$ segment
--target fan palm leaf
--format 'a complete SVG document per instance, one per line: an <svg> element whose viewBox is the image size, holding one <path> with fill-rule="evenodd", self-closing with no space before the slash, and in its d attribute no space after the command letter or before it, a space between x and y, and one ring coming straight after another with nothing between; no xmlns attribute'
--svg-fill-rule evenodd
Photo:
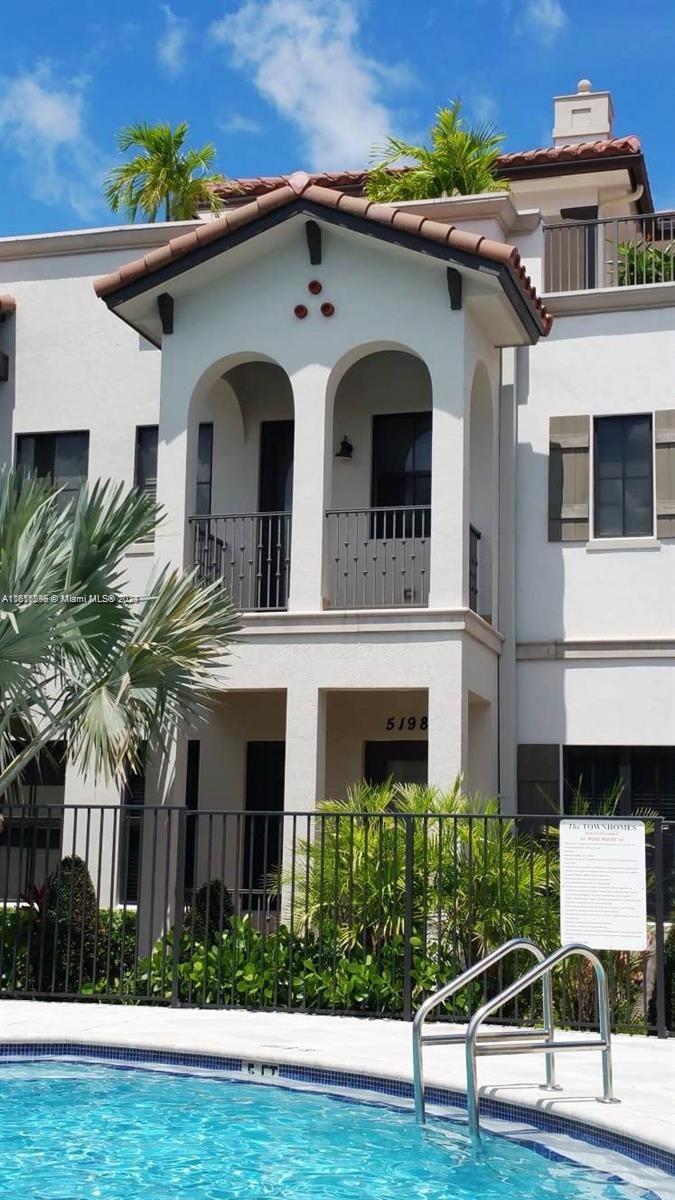
<svg viewBox="0 0 675 1200"><path fill-rule="evenodd" d="M151 497L112 483L97 483L81 492L76 503L64 511L59 495L43 482L6 469L0 478L0 796L17 783L25 767L49 741L66 737L71 760L86 773L122 780L144 741L163 747L178 721L202 716L237 622L235 613L219 584L201 587L193 575L165 569L150 582L148 595L138 604L125 595L124 557L130 546L153 533L162 516Z"/></svg>

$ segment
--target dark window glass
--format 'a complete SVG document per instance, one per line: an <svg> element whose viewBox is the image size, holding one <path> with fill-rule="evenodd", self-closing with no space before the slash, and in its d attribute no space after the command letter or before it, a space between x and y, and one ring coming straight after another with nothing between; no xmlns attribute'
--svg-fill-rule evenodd
<svg viewBox="0 0 675 1200"><path fill-rule="evenodd" d="M372 504L376 508L424 507L419 514L382 514L376 517L372 537L428 536L430 523L432 415L427 412L375 416L373 426Z"/></svg>
<svg viewBox="0 0 675 1200"><path fill-rule="evenodd" d="M647 415L599 418L595 420L594 504L595 510L594 532L596 537L649 536L653 531L652 430L651 417Z"/></svg>
<svg viewBox="0 0 675 1200"><path fill-rule="evenodd" d="M590 805L590 811L599 811L603 801L622 778L620 750L614 747L565 747L563 764L564 772L564 811L569 812L572 806L573 797L577 794Z"/></svg>
<svg viewBox="0 0 675 1200"><path fill-rule="evenodd" d="M428 773L428 742L421 740L391 740L385 741L369 741L364 744L364 775L367 781L374 785L383 784L390 778L396 783L413 783L426 784Z"/></svg>
<svg viewBox="0 0 675 1200"><path fill-rule="evenodd" d="M136 429L135 486L141 491L155 497L157 488L158 426L143 426Z"/></svg>
<svg viewBox="0 0 675 1200"><path fill-rule="evenodd" d="M122 809L120 836L120 901L124 904L137 904L139 899L142 852L142 836L143 824L142 807L145 802L145 767L141 765L139 769L130 771L122 792Z"/></svg>
<svg viewBox="0 0 675 1200"><path fill-rule="evenodd" d="M61 433L18 435L17 440L17 466L49 480L53 485L61 490L61 503L65 506L75 499L80 488L87 480L89 436L88 432L68 432Z"/></svg>
<svg viewBox="0 0 675 1200"><path fill-rule="evenodd" d="M207 515L211 513L212 499L212 468L213 446L213 423L200 423L198 431L196 494L195 515Z"/></svg>

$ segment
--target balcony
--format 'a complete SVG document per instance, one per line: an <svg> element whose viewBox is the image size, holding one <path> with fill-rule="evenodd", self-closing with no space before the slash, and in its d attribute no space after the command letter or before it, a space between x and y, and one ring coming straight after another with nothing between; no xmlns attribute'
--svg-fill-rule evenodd
<svg viewBox="0 0 675 1200"><path fill-rule="evenodd" d="M645 216L635 215L547 225L544 231L544 287L546 293L556 293L650 285L675 282L675 212L664 212Z"/></svg>
<svg viewBox="0 0 675 1200"><path fill-rule="evenodd" d="M194 562L200 578L206 582L222 581L233 603L242 611L279 611L287 608L290 571L291 514L286 512L226 515L212 515L189 518Z"/></svg>
<svg viewBox="0 0 675 1200"><path fill-rule="evenodd" d="M329 510L326 514L328 530L329 598L331 607L341 609L356 608L427 607L429 594L430 526L431 511L427 506L403 506L337 510Z"/></svg>

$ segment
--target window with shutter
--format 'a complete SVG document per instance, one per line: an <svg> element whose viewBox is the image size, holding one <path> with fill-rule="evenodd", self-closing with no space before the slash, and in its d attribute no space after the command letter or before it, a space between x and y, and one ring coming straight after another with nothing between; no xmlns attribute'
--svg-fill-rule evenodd
<svg viewBox="0 0 675 1200"><path fill-rule="evenodd" d="M675 409L656 412L654 420L655 438L656 513L656 533L659 538L675 537Z"/></svg>
<svg viewBox="0 0 675 1200"><path fill-rule="evenodd" d="M587 541L589 536L589 466L590 416L551 417L549 429L549 487L548 540L552 542L565 541Z"/></svg>

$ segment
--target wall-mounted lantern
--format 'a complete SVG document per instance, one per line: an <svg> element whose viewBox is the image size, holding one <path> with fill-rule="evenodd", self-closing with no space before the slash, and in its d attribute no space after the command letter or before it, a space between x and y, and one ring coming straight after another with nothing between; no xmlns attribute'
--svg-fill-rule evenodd
<svg viewBox="0 0 675 1200"><path fill-rule="evenodd" d="M339 450L336 452L335 457L342 460L351 460L354 448L347 435L345 435L342 439Z"/></svg>

